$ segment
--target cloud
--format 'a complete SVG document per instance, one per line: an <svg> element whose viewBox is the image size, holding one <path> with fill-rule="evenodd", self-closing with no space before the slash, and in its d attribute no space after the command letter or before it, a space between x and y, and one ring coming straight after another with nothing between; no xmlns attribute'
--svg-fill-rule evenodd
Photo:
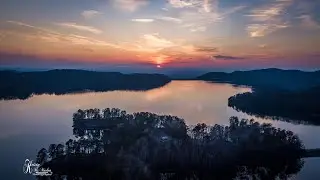
<svg viewBox="0 0 320 180"><path fill-rule="evenodd" d="M22 26L33 28L38 28L36 27L22 22L16 21L10 21L12 20L6 22L17 25Z"/></svg>
<svg viewBox="0 0 320 180"><path fill-rule="evenodd" d="M35 26L21 22L17 21L7 21L7 22L15 25L22 26L30 28L40 30L38 31L43 31L55 34L56 34L58 33L47 29Z"/></svg>
<svg viewBox="0 0 320 180"><path fill-rule="evenodd" d="M138 41L131 43L124 43L123 46L125 49L129 49L132 51L142 52L155 53L159 53L163 50L173 48L171 47L176 47L179 45L174 42L165 38L160 36L159 33L153 33L151 34L145 34L141 36L140 37Z"/></svg>
<svg viewBox="0 0 320 180"><path fill-rule="evenodd" d="M121 9L125 11L132 12L133 12L144 6L148 5L149 1L147 0L113 0L114 4L115 7Z"/></svg>
<svg viewBox="0 0 320 180"><path fill-rule="evenodd" d="M178 18L171 17L165 16L160 16L162 17L157 17L157 19L170 22L178 23L182 23L182 20Z"/></svg>
<svg viewBox="0 0 320 180"><path fill-rule="evenodd" d="M68 22L64 23L56 23L56 25L57 25L69 28L75 29L81 31L85 31L90 32L96 34L101 34L102 32L102 31L94 27L82 25L79 25L75 23L71 23Z"/></svg>
<svg viewBox="0 0 320 180"><path fill-rule="evenodd" d="M290 25L286 24L254 24L250 24L249 26L248 24L247 30L251 38L252 37L262 37L266 35L270 34L276 31L281 29L286 28Z"/></svg>
<svg viewBox="0 0 320 180"><path fill-rule="evenodd" d="M159 55L158 55L151 57L152 61L155 62L156 62L156 64L160 65L165 63L169 57L169 56L161 54Z"/></svg>
<svg viewBox="0 0 320 180"><path fill-rule="evenodd" d="M282 12L283 14L284 6L281 4L275 4L270 7L266 7L259 9L255 9L251 11L253 13L246 16L253 17L251 18L255 21L262 22L270 20L273 20L275 16L277 16L281 15Z"/></svg>
<svg viewBox="0 0 320 180"><path fill-rule="evenodd" d="M182 8L194 6L194 2L196 1L177 0L169 0L168 2L172 7L177 8Z"/></svg>
<svg viewBox="0 0 320 180"><path fill-rule="evenodd" d="M93 46L91 45L98 46L106 46L116 48L120 48L119 46L111 43L107 43L107 42L88 37L84 36L81 36L72 34L63 37L64 39L65 40L73 44L78 45L82 45Z"/></svg>
<svg viewBox="0 0 320 180"><path fill-rule="evenodd" d="M209 53L218 52L218 48L214 47L197 47L196 46L195 51L200 52L208 52Z"/></svg>
<svg viewBox="0 0 320 180"><path fill-rule="evenodd" d="M34 38L38 38L44 41L52 43L65 43L71 45L75 45L88 46L92 47L93 46L105 46L115 48L121 48L118 45L110 43L92 38L84 36L82 36L74 34L57 34L43 33L35 36Z"/></svg>
<svg viewBox="0 0 320 180"><path fill-rule="evenodd" d="M232 56L218 55L214 55L210 57L214 60L240 60L245 58L242 57L236 57Z"/></svg>
<svg viewBox="0 0 320 180"><path fill-rule="evenodd" d="M65 34L57 32L40 27L39 27L25 23L16 21L6 21L9 23L16 25L21 26L35 30L35 32L33 33L27 33L23 31L19 33L17 32L13 34L24 37L30 39L35 40L39 40L44 42L53 43L64 43L70 45L94 46L106 46L116 48L121 48L118 45L99 40L92 38L84 36L81 36L73 34Z"/></svg>
<svg viewBox="0 0 320 180"><path fill-rule="evenodd" d="M259 48L267 48L269 46L266 44L263 44L259 45Z"/></svg>
<svg viewBox="0 0 320 180"><path fill-rule="evenodd" d="M285 22L284 18L287 13L287 8L291 5L293 1L291 0L275 0L273 3L265 5L264 6L253 9L250 14L244 16L250 17L253 23L249 24L247 28L247 31L250 37L262 37L272 33L279 30L290 26L289 22Z"/></svg>
<svg viewBox="0 0 320 180"><path fill-rule="evenodd" d="M81 14L84 18L89 19L94 17L100 14L103 14L101 12L94 10L85 10L87 11L83 11Z"/></svg>
<svg viewBox="0 0 320 180"><path fill-rule="evenodd" d="M158 33L153 33L155 34L147 34L143 35L142 40L143 38L144 44L146 47L147 48L156 49L154 50L159 50L161 49L171 47L176 45L171 41L161 37L160 36Z"/></svg>
<svg viewBox="0 0 320 180"><path fill-rule="evenodd" d="M211 7L210 0L203 0L204 4L203 2L203 7L206 12L211 12Z"/></svg>
<svg viewBox="0 0 320 180"><path fill-rule="evenodd" d="M165 11L169 11L169 9L167 8L161 8L161 10Z"/></svg>
<svg viewBox="0 0 320 180"><path fill-rule="evenodd" d="M6 33L2 32L0 32L0 42L6 37Z"/></svg>
<svg viewBox="0 0 320 180"><path fill-rule="evenodd" d="M192 32L203 32L207 30L207 27L203 26L196 26L198 27L194 27L189 30Z"/></svg>
<svg viewBox="0 0 320 180"><path fill-rule="evenodd" d="M154 19L133 19L130 21L136 22L147 23L154 22Z"/></svg>
<svg viewBox="0 0 320 180"><path fill-rule="evenodd" d="M88 47L97 46L105 46L115 48L120 48L119 46L114 44L88 37L84 36L81 36L73 34L67 34L69 35L63 34L59 35L55 34L41 33L43 34L40 34L32 36L29 35L29 37L51 43L64 43L70 45L71 45L90 46Z"/></svg>
<svg viewBox="0 0 320 180"><path fill-rule="evenodd" d="M191 32L206 31L208 25L213 23L220 22L222 21L223 17L222 18L219 14L212 12L209 13L205 12L189 11L185 11L180 13L180 17L179 17L183 22L182 28L183 27L188 28Z"/></svg>
<svg viewBox="0 0 320 180"><path fill-rule="evenodd" d="M241 10L245 8L245 6L237 6L221 11L218 10L218 1L216 0L209 1L199 0L193 0L195 1L191 1L193 5L194 6L190 6L189 10L183 11L179 14L179 18L183 23L182 27L188 28L191 32L201 32L206 31L208 26L211 24L221 22L228 16Z"/></svg>
<svg viewBox="0 0 320 180"><path fill-rule="evenodd" d="M200 10L198 11L203 11L208 13L212 11L212 9L216 9L218 5L218 0L169 0L168 3L169 3L171 7L176 8L194 8Z"/></svg>
<svg viewBox="0 0 320 180"><path fill-rule="evenodd" d="M247 8L247 6L241 5L240 6L236 6L228 9L221 15L226 16L234 13L238 13L237 12L242 10L246 8Z"/></svg>
<svg viewBox="0 0 320 180"><path fill-rule="evenodd" d="M225 9L224 11L219 10L219 0L168 0L168 6L172 8L176 8L181 9L179 16L174 18L180 20L175 22L181 22L183 23L182 27L188 28L191 32L203 32L207 30L208 25L215 23L220 22L226 17L231 14L239 11L245 8L245 6L239 6L233 7L229 9Z"/></svg>
<svg viewBox="0 0 320 180"><path fill-rule="evenodd" d="M320 24L316 21L315 21L311 15L302 15L299 17L297 18L301 20L301 25L306 28L313 29L320 29Z"/></svg>

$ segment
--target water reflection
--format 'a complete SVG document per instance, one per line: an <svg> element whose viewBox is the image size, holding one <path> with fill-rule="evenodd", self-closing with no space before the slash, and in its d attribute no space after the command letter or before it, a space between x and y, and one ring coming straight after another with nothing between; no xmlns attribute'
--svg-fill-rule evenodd
<svg viewBox="0 0 320 180"><path fill-rule="evenodd" d="M48 132L62 134L67 133L71 123L68 119L72 116L72 113L78 109L86 109L95 107L99 108L110 107L117 107L125 109L129 112L147 111L159 114L169 114L178 116L183 118L190 124L194 124L201 122L212 124L226 124L225 119L227 119L232 115L236 115L237 112L227 107L227 98L237 93L249 90L245 88L236 88L227 84L211 84L199 81L175 81L163 87L154 90L137 92L131 91L116 91L101 93L91 93L64 95L41 95L32 97L26 100L20 100L0 101L0 111L3 121L0 122L1 130L0 137L11 136L9 135L29 133L31 129L39 129L39 134L48 133Z"/></svg>
<svg viewBox="0 0 320 180"><path fill-rule="evenodd" d="M195 124L199 122L203 122L207 124L216 124L227 125L230 116L237 116L240 118L252 118L245 114L237 112L227 106L227 101L229 97L238 93L248 91L248 88L238 87L234 87L229 84L217 84L198 81L174 81L163 87L147 91L134 92L122 91L116 91L101 93L67 94L69 95L41 95L32 97L26 100L18 100L0 101L0 140L2 145L0 149L0 174L11 175L7 177L18 177L10 179L20 179L27 178L21 171L21 165L26 158L35 158L34 152L39 151L42 147L46 147L51 143L59 143L67 141L72 135L72 122L70 118L75 110L82 109L113 107L117 107L128 111L128 113L144 111L160 114L165 114L174 115L185 119L187 124ZM287 129L297 133L307 148L319 148L320 144L320 138L315 138L320 136L320 128L316 126L296 125L280 121L275 121L264 119L256 119L260 122L266 122L271 123L276 127ZM318 172L313 176L320 177L320 172ZM308 167L308 160L306 160L306 167ZM4 152L14 152L8 154ZM303 175L304 169L301 172Z"/></svg>

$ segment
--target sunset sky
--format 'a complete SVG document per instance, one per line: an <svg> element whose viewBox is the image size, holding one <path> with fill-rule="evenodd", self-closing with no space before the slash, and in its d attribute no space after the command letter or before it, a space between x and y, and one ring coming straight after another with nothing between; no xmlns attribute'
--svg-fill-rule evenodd
<svg viewBox="0 0 320 180"><path fill-rule="evenodd" d="M275 67L281 68L314 70L320 68L320 0L24 0L0 0L0 68L70 68L105 69L117 67L163 69L169 68L220 69L224 70L237 69L249 69Z"/></svg>

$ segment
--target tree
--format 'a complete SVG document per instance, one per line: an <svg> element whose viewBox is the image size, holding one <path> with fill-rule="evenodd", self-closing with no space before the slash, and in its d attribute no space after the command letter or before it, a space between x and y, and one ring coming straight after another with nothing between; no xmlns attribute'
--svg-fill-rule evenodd
<svg viewBox="0 0 320 180"><path fill-rule="evenodd" d="M100 110L96 108L94 109L93 110L93 119L101 119L102 117L100 113Z"/></svg>
<svg viewBox="0 0 320 180"><path fill-rule="evenodd" d="M74 148L74 143L72 139L69 139L66 143L66 154L69 154L74 153L75 149Z"/></svg>
<svg viewBox="0 0 320 180"><path fill-rule="evenodd" d="M49 154L52 159L56 158L56 146L58 145L54 144L50 144L48 151L49 151Z"/></svg>
<svg viewBox="0 0 320 180"><path fill-rule="evenodd" d="M107 108L103 110L103 119L107 119L110 118L111 113L110 108Z"/></svg>
<svg viewBox="0 0 320 180"><path fill-rule="evenodd" d="M48 153L46 149L44 148L43 148L38 152L37 156L36 161L38 164L42 164L46 162L48 157L48 154L46 153Z"/></svg>
<svg viewBox="0 0 320 180"><path fill-rule="evenodd" d="M76 113L73 114L73 120L85 119L86 114L83 110L79 109Z"/></svg>

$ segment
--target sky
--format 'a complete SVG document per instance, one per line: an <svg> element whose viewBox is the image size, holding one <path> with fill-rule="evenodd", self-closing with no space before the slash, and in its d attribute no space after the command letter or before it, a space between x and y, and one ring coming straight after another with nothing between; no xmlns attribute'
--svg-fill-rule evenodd
<svg viewBox="0 0 320 180"><path fill-rule="evenodd" d="M288 69L295 69L314 70L320 68L320 10L320 0L67 0L1 0L0 5L0 68L72 68L106 70L127 69L145 70L166 69L195 69L222 70L253 69L274 67Z"/></svg>

